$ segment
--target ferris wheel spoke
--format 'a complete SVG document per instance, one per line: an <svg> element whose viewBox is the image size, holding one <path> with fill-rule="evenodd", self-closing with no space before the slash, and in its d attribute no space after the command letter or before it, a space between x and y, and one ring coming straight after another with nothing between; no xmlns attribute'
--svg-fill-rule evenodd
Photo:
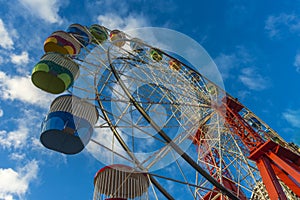
<svg viewBox="0 0 300 200"><path fill-rule="evenodd" d="M122 125L119 125L116 123L115 127L122 128L128 128L133 127L144 133L144 134L149 136L152 137L158 141L163 142L161 143L165 143L162 139L154 136L155 135L149 134L145 129L144 131L144 127L139 125L131 124L131 121L129 120L123 119L125 118L120 118L119 121L120 122L122 121L123 122ZM109 113L108 111L104 111L108 114L113 116L113 113ZM124 123L126 124L123 124Z"/></svg>
<svg viewBox="0 0 300 200"><path fill-rule="evenodd" d="M106 150L107 150L117 156L118 156L123 159L127 161L132 162L133 160L128 158L123 155L119 153L117 153L119 152L112 149L114 148L110 148L102 144L94 139L91 139L91 141L97 145L98 145Z"/></svg>
<svg viewBox="0 0 300 200"><path fill-rule="evenodd" d="M174 161L176 162L176 166L177 165L180 172L185 182L188 183L187 178L184 173L178 161L179 160ZM194 199L196 199L196 197L192 189L191 190L191 185L190 184L186 184L186 185L188 188L189 192L190 192ZM175 156L173 153L172 151L172 155Z"/></svg>
<svg viewBox="0 0 300 200"><path fill-rule="evenodd" d="M203 187L193 183L179 180L178 179L170 178L169 176L165 176L157 174L151 173L147 173L150 175L154 177L156 177L162 179L163 179L174 182L174 183L178 183L186 186L187 184L190 187L192 187L203 190L204 191L209 191L220 192L217 190L212 190L211 188L207 187ZM194 197L194 194L193 195Z"/></svg>
<svg viewBox="0 0 300 200"><path fill-rule="evenodd" d="M150 77L151 76L147 73L142 73L149 78L151 78L151 80L157 80L155 76L156 73L157 75L157 72L152 74L154 75ZM133 77L131 74L132 78L132 80L136 81L139 76L137 76L139 75L135 73ZM119 73L122 77L125 75L119 72ZM172 84L172 85L176 85L177 89L179 87L177 83L177 86L176 84ZM169 84L165 82L163 84L165 85ZM157 83L159 81L153 81L155 82L158 84L160 83ZM140 81L142 82L145 80L143 79ZM128 77L126 78L131 78L131 77L126 76ZM177 90L173 90L173 92L175 91ZM183 96L186 94L182 94ZM159 82L161 82L160 80Z"/></svg>

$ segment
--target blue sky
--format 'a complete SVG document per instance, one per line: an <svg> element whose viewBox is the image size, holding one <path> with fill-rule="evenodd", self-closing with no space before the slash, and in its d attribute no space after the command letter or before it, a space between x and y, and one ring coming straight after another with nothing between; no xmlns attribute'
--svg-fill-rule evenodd
<svg viewBox="0 0 300 200"><path fill-rule="evenodd" d="M300 143L300 6L300 0L233 1L229 0L219 1L215 0L205 1L175 1L133 0L129 1L107 0L86 0L78 1L62 0L0 0L0 160L0 199L10 200L15 199L79 199L91 199L93 190L93 176L103 165L86 150L77 155L67 156L52 152L44 148L39 141L39 133L41 120L46 113L50 102L55 97L37 89L31 84L30 77L32 68L43 54L43 41L55 30L65 30L71 23L79 23L88 26L95 23L103 24L109 28L127 29L150 26L169 28L185 34L192 38L201 44L214 60L223 78L225 88L232 96L236 97L245 105L289 142Z"/></svg>

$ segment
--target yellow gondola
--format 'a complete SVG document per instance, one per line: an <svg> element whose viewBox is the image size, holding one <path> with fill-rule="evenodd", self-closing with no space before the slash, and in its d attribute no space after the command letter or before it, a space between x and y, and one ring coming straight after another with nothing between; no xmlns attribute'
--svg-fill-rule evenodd
<svg viewBox="0 0 300 200"><path fill-rule="evenodd" d="M46 53L49 52L55 52L63 54L67 54L72 55L79 54L81 48L79 43L69 34L67 32L61 31L57 31L53 33L45 40L44 45L44 50Z"/></svg>
<svg viewBox="0 0 300 200"><path fill-rule="evenodd" d="M120 47L121 47L125 45L125 41L124 40L126 37L124 33L118 30L112 30L110 33L110 38L114 45Z"/></svg>
<svg viewBox="0 0 300 200"><path fill-rule="evenodd" d="M181 68L181 63L178 61L174 59L171 59L169 62L169 68L175 71L179 71Z"/></svg>

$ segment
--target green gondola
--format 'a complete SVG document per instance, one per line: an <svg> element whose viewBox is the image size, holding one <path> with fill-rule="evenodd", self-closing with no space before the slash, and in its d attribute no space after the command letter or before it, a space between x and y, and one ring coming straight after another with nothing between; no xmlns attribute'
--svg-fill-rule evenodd
<svg viewBox="0 0 300 200"><path fill-rule="evenodd" d="M108 35L107 31L104 27L97 24L94 24L90 26L89 29L90 32L93 37L92 42L97 44L100 43L100 44L107 40L108 39Z"/></svg>
<svg viewBox="0 0 300 200"><path fill-rule="evenodd" d="M69 58L61 54L57 53L46 53L35 66L32 72L31 80L35 86L47 92L54 94L59 94L63 92L69 88L73 83L75 79L79 73L79 65Z"/></svg>
<svg viewBox="0 0 300 200"><path fill-rule="evenodd" d="M150 49L150 56L154 61L158 62L162 60L163 56L163 55L159 50L155 49L151 48L153 49Z"/></svg>

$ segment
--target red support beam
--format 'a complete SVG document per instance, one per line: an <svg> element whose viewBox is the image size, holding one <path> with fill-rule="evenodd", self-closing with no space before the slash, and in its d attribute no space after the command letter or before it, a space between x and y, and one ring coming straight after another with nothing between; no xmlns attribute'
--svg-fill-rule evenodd
<svg viewBox="0 0 300 200"><path fill-rule="evenodd" d="M273 169L271 165L268 157L264 156L261 157L261 158L256 161L257 165L258 168L261 174L263 182L265 185L268 192L268 194L271 200L287 200L287 198L279 182Z"/></svg>
<svg viewBox="0 0 300 200"><path fill-rule="evenodd" d="M284 180L283 182L298 196L300 197L300 192L299 185L294 182L289 175L277 166L274 164L272 164L272 167L275 173L279 178L280 180Z"/></svg>
<svg viewBox="0 0 300 200"><path fill-rule="evenodd" d="M264 176L270 176L271 179L277 180L278 178L288 186L296 195L300 196L300 192L299 188L300 182L300 171L299 164L300 156L276 143L270 140L261 145L255 150L250 154L249 159L256 161L257 164L262 158L267 159L271 166L276 176L272 177L268 171L268 173L261 171L263 168L259 168L265 185L269 184L269 182L265 182ZM270 192L267 188L269 194L274 193L271 189ZM269 168L266 169L269 170Z"/></svg>
<svg viewBox="0 0 300 200"><path fill-rule="evenodd" d="M286 184L294 193L300 197L300 192L299 188L300 182L300 155L270 140L264 141L258 132L255 131L245 120L239 113L243 107L239 102L229 97L225 97L223 102L226 109L226 113L223 112L224 109L216 108L219 112L225 118L227 127L231 130L232 134L239 136L240 138L248 149L250 153L249 159L255 161L259 170L271 200L283 200L287 199L279 182L278 178Z"/></svg>
<svg viewBox="0 0 300 200"><path fill-rule="evenodd" d="M284 171L286 172L292 177L300 184L300 172L296 170L292 167L283 159L278 156L274 153L272 152L268 152L267 155L270 159Z"/></svg>
<svg viewBox="0 0 300 200"><path fill-rule="evenodd" d="M245 120L245 119L240 116L238 112L235 111L236 107L234 104L237 103L232 100L227 100L225 105L226 109L226 113L224 113L222 108L216 108L218 109L220 114L224 117L227 123L228 127L234 134L240 137L247 148L251 151L255 150L260 145L265 142L264 141L260 135L256 132L253 129Z"/></svg>

